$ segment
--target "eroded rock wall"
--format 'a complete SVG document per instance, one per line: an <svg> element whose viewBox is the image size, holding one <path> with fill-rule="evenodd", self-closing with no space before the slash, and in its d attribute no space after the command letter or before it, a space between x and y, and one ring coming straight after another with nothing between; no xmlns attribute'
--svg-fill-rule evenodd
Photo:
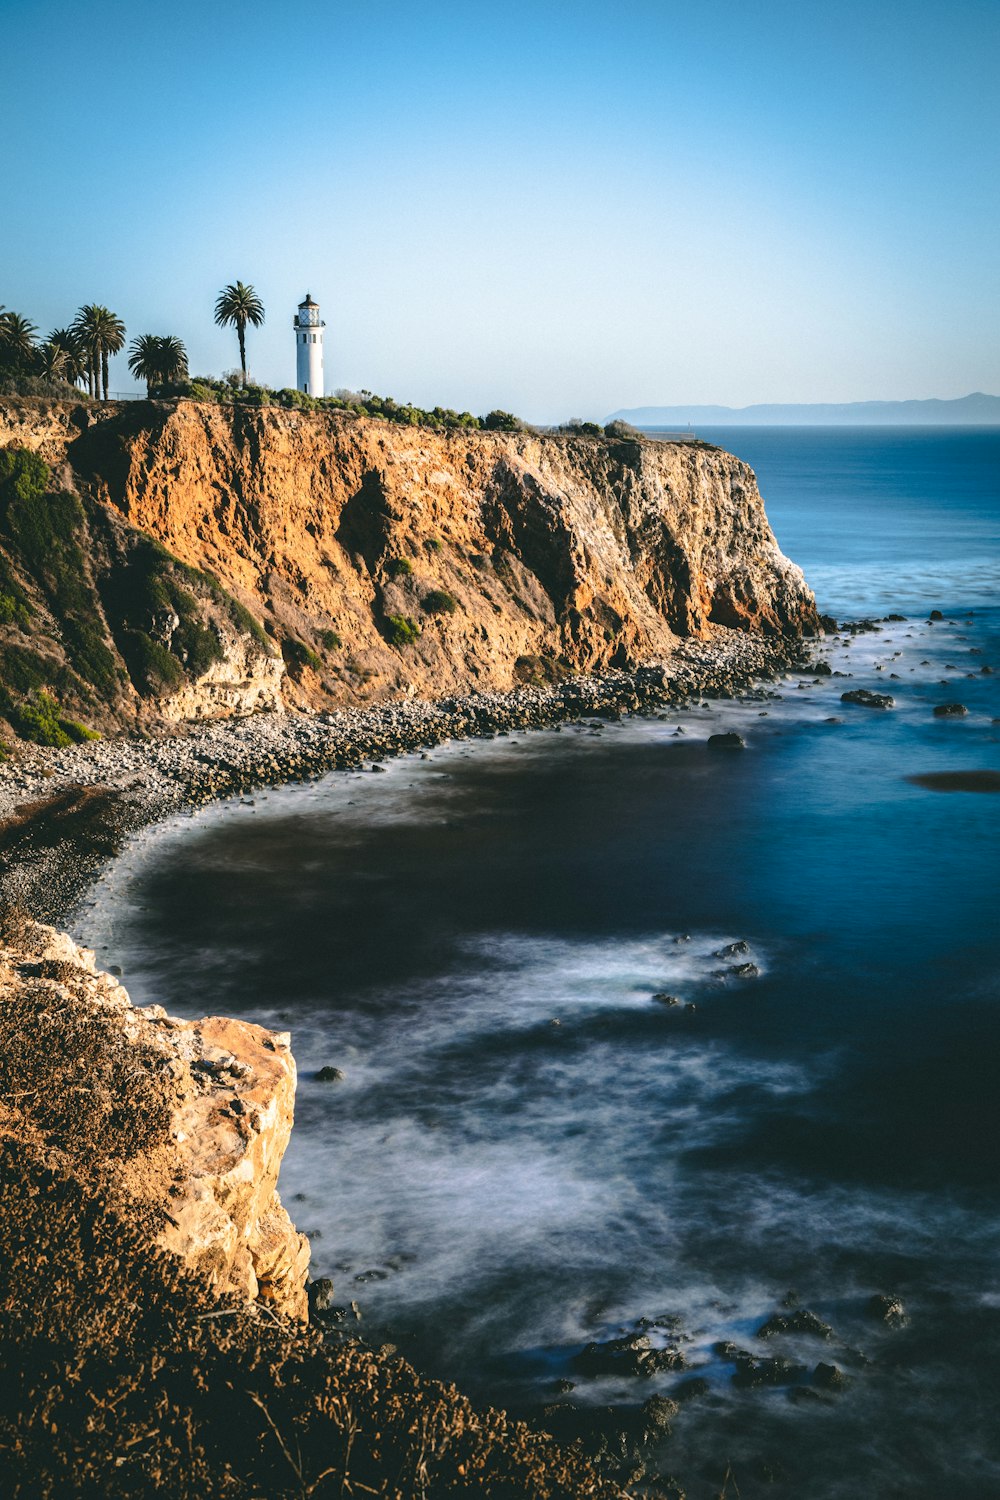
<svg viewBox="0 0 1000 1500"><path fill-rule="evenodd" d="M154 536L185 563L210 573L263 623L287 667L282 690L287 705L319 706L484 688L508 689L518 681L666 657L681 636L705 637L715 624L770 633L810 633L818 626L814 601L799 569L782 556L770 529L752 470L733 456L705 446L529 433L439 432L346 415L146 401L105 408L10 401L0 404L0 444L26 444L71 474L74 486L131 526ZM196 691L177 705L184 714L218 710ZM401 640L400 619L420 629L415 639Z"/></svg>

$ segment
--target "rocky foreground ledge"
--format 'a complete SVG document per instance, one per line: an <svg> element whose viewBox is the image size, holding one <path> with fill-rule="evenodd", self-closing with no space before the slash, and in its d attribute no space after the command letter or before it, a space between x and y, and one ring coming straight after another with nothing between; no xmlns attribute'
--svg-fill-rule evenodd
<svg viewBox="0 0 1000 1500"><path fill-rule="evenodd" d="M134 1008L115 978L96 972L92 955L51 929L9 914L0 927L0 1491L4 1496L211 1497L252 1500L353 1495L617 1496L623 1492L579 1457L495 1411L476 1412L454 1389L419 1377L407 1364L351 1342L332 1347L304 1322L307 1244L292 1228L273 1188L291 1124L295 1074L286 1036L230 1020L176 1021L158 1007Z"/></svg>

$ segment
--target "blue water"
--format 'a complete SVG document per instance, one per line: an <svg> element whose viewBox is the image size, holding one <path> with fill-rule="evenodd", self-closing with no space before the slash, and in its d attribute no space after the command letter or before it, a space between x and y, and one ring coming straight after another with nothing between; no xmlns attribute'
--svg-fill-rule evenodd
<svg viewBox="0 0 1000 1500"><path fill-rule="evenodd" d="M771 522L783 550L803 567L824 609L839 615L929 609L957 610L992 607L1000 601L1000 524L997 499L1000 482L1000 436L997 429L889 428L858 429L814 428L705 428L698 434L745 459L756 471Z"/></svg>
<svg viewBox="0 0 1000 1500"><path fill-rule="evenodd" d="M909 617L821 647L838 676L793 675L765 695L626 723L453 746L393 764L386 776L349 775L269 794L149 833L110 873L78 928L105 961L122 963L131 995L189 1015L219 1010L291 1028L301 1076L296 1128L281 1180L285 1200L313 1241L313 1274L329 1274L358 1330L483 1398L529 1408L553 1402L628 1408L699 1375L710 1389L683 1406L650 1469L677 1474L691 1500L718 1495L728 1465L743 1496L973 1500L1000 1493L1000 1298L998 796L928 791L908 778L933 771L1000 770L1000 436L981 432L744 430L712 434L755 466L779 540L816 585L821 608L843 617L895 612ZM689 1369L644 1377L584 1373L576 1356L648 1318L653 1344L678 1343ZM776 1387L743 1388L718 1340L799 1366ZM761 1323L790 1299L826 1320L833 1335L756 1336ZM891 1331L866 1312L873 1293L902 1297L909 1322ZM893 693L897 706L882 713L842 704L840 693L858 685ZM707 735L734 726L748 739L744 755L708 753ZM849 1383L831 1394L814 1371L835 1363ZM960 699L970 710L962 719L935 719L934 705ZM314 1078L325 1063L346 1074L336 1086Z"/></svg>

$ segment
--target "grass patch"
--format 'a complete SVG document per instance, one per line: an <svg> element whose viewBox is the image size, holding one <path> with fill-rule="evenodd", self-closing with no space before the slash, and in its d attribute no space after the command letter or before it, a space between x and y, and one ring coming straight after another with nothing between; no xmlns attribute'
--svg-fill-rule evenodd
<svg viewBox="0 0 1000 1500"><path fill-rule="evenodd" d="M421 634L420 626L409 617L400 615L389 615L386 621L387 637L391 645L401 647L414 644Z"/></svg>
<svg viewBox="0 0 1000 1500"><path fill-rule="evenodd" d="M386 565L386 571L389 577L394 580L413 575L413 566L406 558L392 558Z"/></svg>
<svg viewBox="0 0 1000 1500"><path fill-rule="evenodd" d="M324 629L318 633L318 638L320 642L326 650L331 651L339 650L343 644L340 636L334 629Z"/></svg>
<svg viewBox="0 0 1000 1500"><path fill-rule="evenodd" d="M41 745L58 748L99 738L99 734L74 720L63 717L57 700L44 691L35 691L19 702L9 699L4 703L0 695L0 708L13 727L22 738Z"/></svg>
<svg viewBox="0 0 1000 1500"><path fill-rule="evenodd" d="M322 670L322 662L320 657L302 641L293 637L288 637L282 644L282 655L287 665L293 669L300 670L305 667L317 672Z"/></svg>
<svg viewBox="0 0 1000 1500"><path fill-rule="evenodd" d="M154 695L163 690L179 686L184 679L184 670L179 660L160 643L151 638L146 632L134 629L123 629L119 634L119 646L131 679L137 691L146 696Z"/></svg>

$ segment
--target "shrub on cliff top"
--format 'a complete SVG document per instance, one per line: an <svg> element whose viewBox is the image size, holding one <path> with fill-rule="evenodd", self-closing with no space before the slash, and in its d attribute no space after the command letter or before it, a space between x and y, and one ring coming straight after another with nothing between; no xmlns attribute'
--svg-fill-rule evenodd
<svg viewBox="0 0 1000 1500"><path fill-rule="evenodd" d="M504 431L513 432L523 430L524 424L517 416L505 411L496 409L486 414L481 420L481 426L487 431Z"/></svg>
<svg viewBox="0 0 1000 1500"><path fill-rule="evenodd" d="M571 418L556 430L566 434L601 437L605 430L598 423L577 418Z"/></svg>

